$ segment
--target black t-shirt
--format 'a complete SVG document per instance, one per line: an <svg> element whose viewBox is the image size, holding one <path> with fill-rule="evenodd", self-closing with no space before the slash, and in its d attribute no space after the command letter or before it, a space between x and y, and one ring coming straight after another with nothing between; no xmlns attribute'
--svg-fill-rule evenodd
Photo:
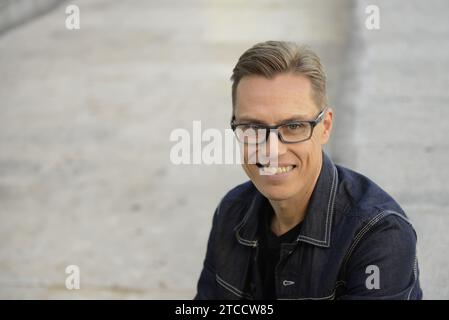
<svg viewBox="0 0 449 320"><path fill-rule="evenodd" d="M274 214L274 211L269 202L267 201L266 209L262 213L259 226L259 241L258 268L259 268L263 299L276 299L275 282L275 268L279 261L280 255L281 243L291 243L296 240L300 229L301 223L300 223L282 235L278 236L271 231L271 221Z"/></svg>

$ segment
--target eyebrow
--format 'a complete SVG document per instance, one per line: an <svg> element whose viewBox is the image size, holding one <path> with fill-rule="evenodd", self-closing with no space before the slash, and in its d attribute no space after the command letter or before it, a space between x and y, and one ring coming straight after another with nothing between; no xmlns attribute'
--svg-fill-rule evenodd
<svg viewBox="0 0 449 320"><path fill-rule="evenodd" d="M311 119L311 117L303 115L294 115L286 119L284 119L280 122L277 124L282 124L295 121L312 121L315 119ZM253 123L257 124L270 125L266 122L255 118L249 117L244 117L246 116L239 118L238 122L236 118L236 123Z"/></svg>

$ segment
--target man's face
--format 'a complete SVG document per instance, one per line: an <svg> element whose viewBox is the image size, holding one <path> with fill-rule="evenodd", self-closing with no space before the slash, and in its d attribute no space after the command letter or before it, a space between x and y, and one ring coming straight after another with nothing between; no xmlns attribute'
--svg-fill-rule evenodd
<svg viewBox="0 0 449 320"><path fill-rule="evenodd" d="M236 93L235 118L236 123L255 123L273 126L281 123L286 120L314 120L323 107L316 105L312 98L312 89L310 81L307 77L301 75L287 73L289 74L280 74L271 79L260 76L248 76L241 79L238 85ZM243 149L244 153L243 169L261 193L270 200L285 200L311 191L321 168L322 160L322 146L328 141L332 125L332 112L329 108L323 120L314 129L312 137L308 140L302 142L287 144L277 141L277 155L278 167L284 167L286 172L269 175L261 173L260 166L248 160L248 148L246 144ZM270 134L267 144L257 145L256 154L263 152L271 157L274 155L269 152L270 141L279 138L274 134Z"/></svg>

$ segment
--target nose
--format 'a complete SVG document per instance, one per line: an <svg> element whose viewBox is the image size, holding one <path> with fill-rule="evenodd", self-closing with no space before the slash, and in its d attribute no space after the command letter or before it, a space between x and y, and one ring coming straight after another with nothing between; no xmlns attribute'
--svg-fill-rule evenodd
<svg viewBox="0 0 449 320"><path fill-rule="evenodd" d="M277 130L271 130L268 134L266 145L266 154L269 155L270 159L275 157L277 158L281 155L285 154L287 150L287 146L279 139L279 134Z"/></svg>

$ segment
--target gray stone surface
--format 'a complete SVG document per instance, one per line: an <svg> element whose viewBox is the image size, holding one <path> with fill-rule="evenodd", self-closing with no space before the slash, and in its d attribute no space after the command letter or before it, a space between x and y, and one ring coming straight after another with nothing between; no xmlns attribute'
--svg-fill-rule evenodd
<svg viewBox="0 0 449 320"><path fill-rule="evenodd" d="M32 1L28 0L0 0L0 34L7 31L14 27L22 25L33 18L46 13L53 8L54 8L65 0L36 0Z"/></svg>
<svg viewBox="0 0 449 320"><path fill-rule="evenodd" d="M444 1L410 2L405 6L396 1L381 2L381 31L364 30L364 2L303 0L246 2L242 1L81 1L70 1L80 6L81 30L66 31L64 6L0 37L0 246L0 298L189 298L193 296L203 258L213 210L226 190L247 179L237 165L204 165L176 166L170 163L170 131L181 126L191 131L193 120L202 120L202 128L227 128L230 115L230 72L239 55L255 42L271 39L284 39L308 43L322 56L329 75L330 102L336 107L336 128L328 150L337 161L367 174L395 196L411 216L420 237L419 248L423 287L427 298L449 298L445 251L448 239L444 228L449 225L447 211L448 149L444 139L448 76L447 22L443 19L447 5ZM81 290L65 289L65 266L77 264L81 270Z"/></svg>

